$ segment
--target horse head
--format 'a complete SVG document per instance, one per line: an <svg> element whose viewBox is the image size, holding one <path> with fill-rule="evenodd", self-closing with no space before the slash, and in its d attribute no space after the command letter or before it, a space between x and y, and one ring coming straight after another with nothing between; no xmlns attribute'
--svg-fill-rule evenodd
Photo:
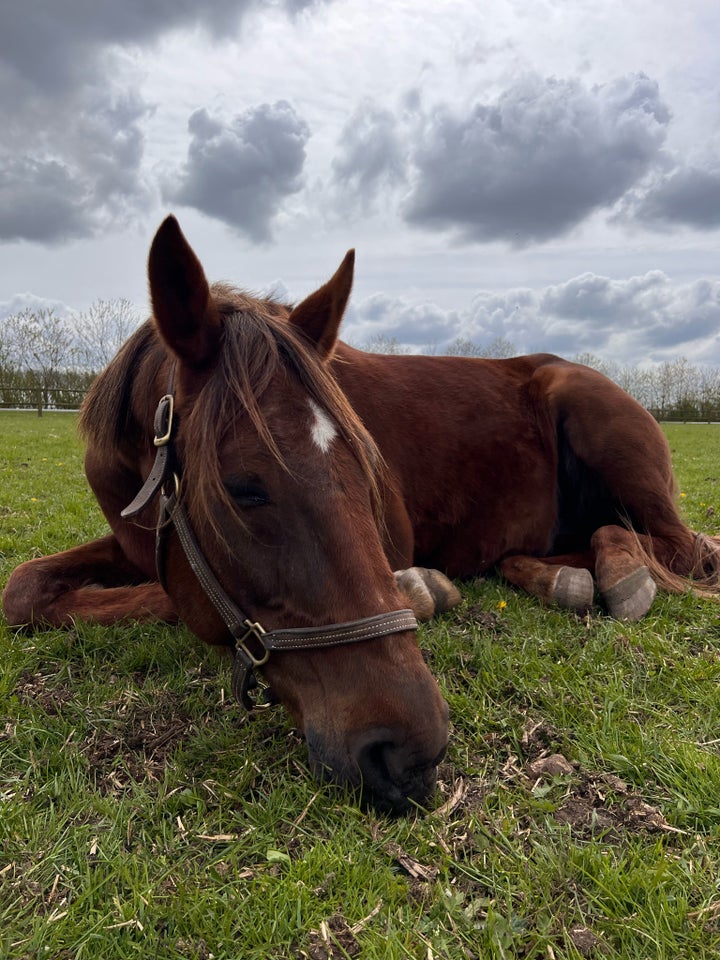
<svg viewBox="0 0 720 960"><path fill-rule="evenodd" d="M328 367L353 279L353 255L350 251L331 280L293 309L250 297L222 285L209 286L202 267L173 217L161 225L150 250L149 279L154 322L168 355L157 375L158 393L171 378L174 401L177 502L183 506L201 553L222 593L252 623L273 635L320 633L323 643L274 648L262 668L266 679L305 735L314 772L359 788L380 807L401 811L413 803L426 804L434 790L437 766L447 744L447 706L421 656L413 627L400 617L399 628L338 645L325 642L324 627L381 620L392 625L392 613L407 605L399 593L383 545L383 463L376 447L333 378ZM165 584L182 620L204 641L221 646L230 643L228 624L201 586L177 535L169 533L165 561Z"/></svg>

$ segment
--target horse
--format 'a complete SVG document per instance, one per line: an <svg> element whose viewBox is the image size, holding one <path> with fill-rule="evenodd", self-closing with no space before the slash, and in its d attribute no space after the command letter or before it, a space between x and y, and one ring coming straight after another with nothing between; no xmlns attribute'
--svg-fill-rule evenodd
<svg viewBox="0 0 720 960"><path fill-rule="evenodd" d="M649 611L658 587L713 596L719 592L720 550L715 539L690 531L679 514L669 448L656 420L618 386L590 368L547 354L498 359L370 354L337 339L353 281L354 252L350 250L331 279L295 307L209 281L174 216L165 219L152 241L147 265L152 317L135 332L91 387L81 409L80 430L86 442L85 474L112 532L104 537L16 567L2 595L5 616L12 626L67 625L80 618L107 625L122 619L183 621L202 641L233 654L233 690L248 708L260 707L254 689L258 669L305 736L312 772L357 789L378 808L398 812L430 803L448 740L448 707L416 644L417 620L451 608L460 598L453 581L495 571L539 600L585 615L597 602L614 618L637 620Z"/></svg>

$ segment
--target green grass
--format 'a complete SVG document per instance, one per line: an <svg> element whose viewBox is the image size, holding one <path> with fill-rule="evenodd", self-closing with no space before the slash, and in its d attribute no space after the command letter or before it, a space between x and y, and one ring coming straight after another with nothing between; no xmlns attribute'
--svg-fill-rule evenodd
<svg viewBox="0 0 720 960"><path fill-rule="evenodd" d="M0 624L0 957L108 960L123 958L472 958L715 958L720 948L720 607L688 596L662 596L641 624L619 624L596 613L584 619L540 606L495 579L465 586L463 607L420 631L421 644L451 706L452 738L435 813L395 820L364 811L341 789L316 783L308 773L304 746L280 708L248 723L230 697L228 669L185 630L137 625L17 634ZM106 526L84 484L74 416L0 413L0 581L23 559L71 546L104 532ZM719 533L720 426L668 426L687 520L710 533ZM543 777L532 764L560 753L571 765Z"/></svg>

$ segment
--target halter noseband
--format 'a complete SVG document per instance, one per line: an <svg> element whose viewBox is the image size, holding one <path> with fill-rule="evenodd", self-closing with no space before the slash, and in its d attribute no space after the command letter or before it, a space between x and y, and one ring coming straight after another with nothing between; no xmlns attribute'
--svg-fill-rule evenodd
<svg viewBox="0 0 720 960"><path fill-rule="evenodd" d="M173 376L171 372L168 393L160 399L155 413L154 428L155 462L139 493L121 513L123 519L132 518L145 508L159 492L160 508L156 530L156 567L160 583L165 586L166 531L172 522L189 564L202 588L225 624L234 641L232 683L232 692L249 712L271 705L257 702L250 695L250 690L258 686L254 671L265 664L273 651L326 648L376 638L418 628L412 609L403 609L345 622L318 627L265 630L261 624L252 620L238 607L219 582L202 552L180 497L180 475L173 448L174 409ZM261 648L260 656L255 656L247 641L255 641ZM166 490L169 480L173 482L170 492Z"/></svg>

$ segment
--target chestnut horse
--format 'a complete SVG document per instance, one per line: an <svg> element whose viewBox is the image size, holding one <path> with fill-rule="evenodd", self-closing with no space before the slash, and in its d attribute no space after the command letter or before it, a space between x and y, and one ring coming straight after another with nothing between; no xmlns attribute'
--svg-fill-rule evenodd
<svg viewBox="0 0 720 960"><path fill-rule="evenodd" d="M617 386L591 369L546 354L500 360L366 354L336 340L353 280L352 251L329 282L293 309L206 281L204 271L172 216L161 225L150 250L149 283L154 317L136 332L90 389L81 414L87 477L113 532L104 538L17 567L2 596L10 624L61 625L83 618L106 624L125 618L183 621L207 643L235 649L234 685L247 704L256 666L305 733L312 769L361 788L378 805L397 810L429 801L447 741L447 706L421 658L408 605L424 618L455 603L454 587L430 567L460 579L497 568L506 579L544 601L585 613L597 599L616 618L638 619L650 609L658 583L667 589L716 593L720 560L715 540L689 531L678 514L668 445L653 418Z"/></svg>

